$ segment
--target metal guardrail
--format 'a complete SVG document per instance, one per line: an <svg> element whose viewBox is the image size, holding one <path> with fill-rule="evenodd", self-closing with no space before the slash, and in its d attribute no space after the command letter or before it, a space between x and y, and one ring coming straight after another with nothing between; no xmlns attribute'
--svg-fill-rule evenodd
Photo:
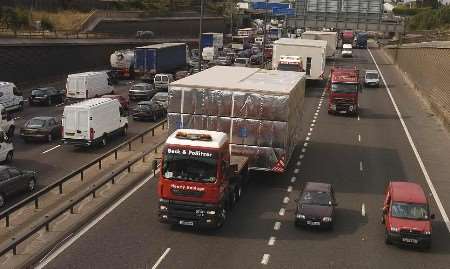
<svg viewBox="0 0 450 269"><path fill-rule="evenodd" d="M0 213L0 221L5 219L6 227L10 227L10 216L16 211L34 201L35 209L39 209L39 198L44 195L57 188L59 189L59 194L63 194L63 184L79 174L82 182L84 178L84 171L97 164L100 170L102 166L102 161L113 154L116 161L118 158L118 151L127 145L129 151L131 151L133 142L140 139L142 144L144 141L144 136L151 132L153 137L155 134L155 129L162 126L163 131L166 126L167 119L162 121L140 134L124 142L118 146L102 155L98 157L92 161L78 169L70 173L57 181L17 203L8 208ZM0 256L2 253L0 250Z"/></svg>
<svg viewBox="0 0 450 269"><path fill-rule="evenodd" d="M134 36L127 35L123 34L111 33L95 33L91 32L71 31L26 31L22 30L14 32L14 31L7 29L0 29L0 38L16 38L39 39L94 39L117 38L134 38Z"/></svg>

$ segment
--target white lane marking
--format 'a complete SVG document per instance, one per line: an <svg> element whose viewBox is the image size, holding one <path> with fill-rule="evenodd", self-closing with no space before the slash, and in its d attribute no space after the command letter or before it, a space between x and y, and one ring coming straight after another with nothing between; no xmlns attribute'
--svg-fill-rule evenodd
<svg viewBox="0 0 450 269"><path fill-rule="evenodd" d="M300 173L299 172L299 169L295 169L294 172L296 174Z"/></svg>
<svg viewBox="0 0 450 269"><path fill-rule="evenodd" d="M270 254L264 254L261 261L261 264L266 265L268 264L270 258Z"/></svg>
<svg viewBox="0 0 450 269"><path fill-rule="evenodd" d="M361 142L361 136L362 135L358 134L358 142Z"/></svg>
<svg viewBox="0 0 450 269"><path fill-rule="evenodd" d="M314 119L313 118L312 123L316 123L316 120Z"/></svg>
<svg viewBox="0 0 450 269"><path fill-rule="evenodd" d="M276 231L280 230L281 226L281 222L277 221L278 222L275 222L274 226L274 230L276 230Z"/></svg>
<svg viewBox="0 0 450 269"><path fill-rule="evenodd" d="M56 145L58 146L55 146L41 153L44 154L45 154L51 151L60 147L62 146L60 145Z"/></svg>
<svg viewBox="0 0 450 269"><path fill-rule="evenodd" d="M279 213L280 216L284 216L285 214L285 208L280 208Z"/></svg>
<svg viewBox="0 0 450 269"><path fill-rule="evenodd" d="M308 142L304 142L304 146L303 144L304 147L308 147ZM307 140L309 140L308 138Z"/></svg>
<svg viewBox="0 0 450 269"><path fill-rule="evenodd" d="M76 234L62 245L54 252L41 261L34 269L42 269L76 241L87 232L94 226L121 204L138 190L151 179L153 178L153 174L145 179L138 185L132 189L110 207L91 222L84 227L81 231Z"/></svg>
<svg viewBox="0 0 450 269"><path fill-rule="evenodd" d="M371 52L369 48L368 50L370 55L372 59L375 64L380 75L386 88L387 92L394 107L397 113L399 119L403 127L404 131L413 150L420 167L423 173L427 183L431 191L435 201L438 207L440 212L449 232L450 232L450 221L446 212L438 195L425 166L421 158L415 145L401 113L392 95L389 87L382 73Z"/></svg>
<svg viewBox="0 0 450 269"><path fill-rule="evenodd" d="M296 165L299 166L301 165L301 162L299 161L297 161Z"/></svg>
<svg viewBox="0 0 450 269"><path fill-rule="evenodd" d="M308 135L305 140L308 141L310 140L310 137ZM305 143L307 144L306 141Z"/></svg>
<svg viewBox="0 0 450 269"><path fill-rule="evenodd" d="M310 132L314 131L313 130L313 128L310 128Z"/></svg>
<svg viewBox="0 0 450 269"><path fill-rule="evenodd" d="M316 120L317 120L318 116L313 116L313 119Z"/></svg>
<svg viewBox="0 0 450 269"><path fill-rule="evenodd" d="M366 212L365 205L366 204L362 203L361 210L361 214L363 217L366 216Z"/></svg>
<svg viewBox="0 0 450 269"><path fill-rule="evenodd" d="M275 244L276 238L277 237L271 236L269 239L268 244L269 246L273 246Z"/></svg>
<svg viewBox="0 0 450 269"><path fill-rule="evenodd" d="M304 155L302 153L299 157L299 159L303 159L304 157Z"/></svg>
<svg viewBox="0 0 450 269"><path fill-rule="evenodd" d="M302 153L304 153L306 152L306 148L302 148L301 152L302 150Z"/></svg>
<svg viewBox="0 0 450 269"><path fill-rule="evenodd" d="M307 134L309 138L310 135L311 136L312 133L310 132Z"/></svg>
<svg viewBox="0 0 450 269"><path fill-rule="evenodd" d="M157 261L153 266L152 269L156 269L168 253L170 252L171 248L167 248L160 258Z"/></svg>
<svg viewBox="0 0 450 269"><path fill-rule="evenodd" d="M363 171L363 164L361 160L359 164L360 170L361 171Z"/></svg>
<svg viewBox="0 0 450 269"><path fill-rule="evenodd" d="M360 116L358 114L357 120L360 121Z"/></svg>
<svg viewBox="0 0 450 269"><path fill-rule="evenodd" d="M290 181L291 183L295 183L296 181L296 177L292 177Z"/></svg>
<svg viewBox="0 0 450 269"><path fill-rule="evenodd" d="M292 192L293 188L292 186L288 186L287 191L288 192Z"/></svg>
<svg viewBox="0 0 450 269"><path fill-rule="evenodd" d="M315 116L318 116L319 113L317 112L316 111Z"/></svg>
<svg viewBox="0 0 450 269"><path fill-rule="evenodd" d="M290 198L286 196L285 198L284 196L283 203L284 204L288 204L290 199L288 199Z"/></svg>
<svg viewBox="0 0 450 269"><path fill-rule="evenodd" d="M319 113L320 112L320 108L317 108L316 113Z"/></svg>

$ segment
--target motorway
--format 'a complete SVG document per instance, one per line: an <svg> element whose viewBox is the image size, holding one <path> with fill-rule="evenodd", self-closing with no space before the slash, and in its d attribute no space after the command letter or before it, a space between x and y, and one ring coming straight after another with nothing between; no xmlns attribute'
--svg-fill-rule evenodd
<svg viewBox="0 0 450 269"><path fill-rule="evenodd" d="M327 114L323 85L319 84L308 86L306 93L303 139L292 159L287 172L281 175L254 174L247 192L230 216L224 227L218 231L198 231L160 224L157 220L157 208L156 179L150 178L128 198L115 204L115 210L98 218L95 225L63 243L57 251L48 255L46 260L37 268L259 268L450 268L450 243L449 230L444 221L445 211L450 212L450 184L448 177L450 142L449 135L416 96L408 90L408 86L398 71L387 62L380 51L373 49L373 54L399 107L417 149L413 150L385 88L365 88L360 98L361 112L359 117L333 116ZM390 179L406 179L420 183L426 191L431 191L417 160L416 154L420 154L436 190L435 196L430 195L431 207L437 218L433 222L433 245L430 251L420 251L408 248L384 245L384 230L380 220L384 189ZM302 183L309 180L334 183L338 204L336 224L332 231L319 231L294 228L294 200L298 195ZM361 69L377 69L368 50L354 50L354 59L336 59L336 65L352 66L356 64ZM438 194L441 202L435 202Z"/></svg>
<svg viewBox="0 0 450 269"><path fill-rule="evenodd" d="M38 189L50 184L93 160L127 139L118 137L109 141L107 147L79 148L69 145L62 145L61 140L55 140L50 143L46 142L35 142L25 143L19 136L19 131L26 121L37 116L53 116L61 119L65 107L61 105L53 106L33 106L25 105L24 112L14 113L16 129L15 131L14 144L15 149L14 158L10 165L23 169L30 170L34 170L38 172ZM136 122L129 116L129 126L127 138L130 138L141 133L152 126L154 122ZM127 81L113 87L116 94L120 94L127 97L128 90L131 82ZM64 88L65 81L58 81L46 84L60 88ZM22 196L12 198L5 207L24 197ZM26 97L29 90L24 90L24 94Z"/></svg>

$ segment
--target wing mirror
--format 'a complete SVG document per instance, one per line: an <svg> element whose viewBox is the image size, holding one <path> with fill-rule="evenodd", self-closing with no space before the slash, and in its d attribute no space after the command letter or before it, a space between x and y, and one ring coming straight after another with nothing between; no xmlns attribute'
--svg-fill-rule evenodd
<svg viewBox="0 0 450 269"><path fill-rule="evenodd" d="M433 212L430 216L430 219L435 219L435 214Z"/></svg>

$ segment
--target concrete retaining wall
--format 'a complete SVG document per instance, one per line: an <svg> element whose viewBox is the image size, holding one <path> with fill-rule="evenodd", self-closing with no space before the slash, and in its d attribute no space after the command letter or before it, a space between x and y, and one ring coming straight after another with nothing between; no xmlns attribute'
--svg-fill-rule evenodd
<svg viewBox="0 0 450 269"><path fill-rule="evenodd" d="M408 77L415 87L429 102L432 107L442 118L450 130L450 42L430 42L428 43L408 44L398 48L391 46L387 46L384 50L391 59Z"/></svg>

